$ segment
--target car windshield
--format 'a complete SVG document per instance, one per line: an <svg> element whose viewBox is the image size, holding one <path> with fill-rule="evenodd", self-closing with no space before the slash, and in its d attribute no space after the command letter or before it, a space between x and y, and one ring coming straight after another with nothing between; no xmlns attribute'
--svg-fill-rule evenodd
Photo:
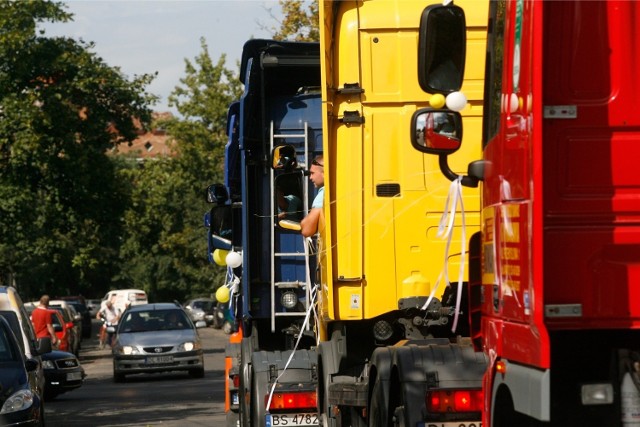
<svg viewBox="0 0 640 427"><path fill-rule="evenodd" d="M124 317L120 323L119 333L126 333L145 332L165 330L173 330L190 329L193 328L182 310L169 309L169 310L126 311Z"/></svg>

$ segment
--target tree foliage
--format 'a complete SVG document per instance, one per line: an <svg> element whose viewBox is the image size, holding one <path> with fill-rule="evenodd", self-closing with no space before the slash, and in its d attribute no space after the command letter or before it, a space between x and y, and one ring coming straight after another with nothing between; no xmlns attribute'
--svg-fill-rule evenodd
<svg viewBox="0 0 640 427"><path fill-rule="evenodd" d="M319 41L319 12L317 0L306 1L302 0L279 0L279 4L281 8L284 18L280 24L280 28L274 31L273 39L278 40L307 41Z"/></svg>
<svg viewBox="0 0 640 427"><path fill-rule="evenodd" d="M206 232L202 218L208 207L204 200L205 189L208 184L222 181L224 149L226 142L226 117L229 104L241 95L241 87L236 74L226 68L224 55L215 63L211 60L206 42L201 39L202 52L193 61L185 60L185 75L170 96L170 104L175 106L182 117L161 124L174 139L174 158L145 163L141 169L128 172L133 183L132 203L125 216L127 238L122 248L123 278L144 287L155 300L184 299L190 296L211 294L218 283L222 272L210 265L207 258Z"/></svg>
<svg viewBox="0 0 640 427"><path fill-rule="evenodd" d="M173 138L174 156L141 164L105 154L114 146L136 139L140 124L147 125L151 118L149 107L156 98L145 91L154 76L146 74L129 79L92 52L93 44L62 37L49 38L37 28L42 21L65 22L72 18L59 3L47 0L24 1L0 1L0 197L0 284L16 284L25 298L37 298L43 291L52 294L79 293L97 297L112 287L143 287L153 300L179 299L210 293L222 282L224 272L208 263L203 215L210 207L203 201L206 185L223 181L224 147L226 143L226 118L228 106L243 92L237 74L226 68L224 55L213 62L204 39L200 40L202 51L193 61L185 59L185 74L169 98L182 116L160 124ZM284 17L273 38L303 41L318 40L318 1L279 0Z"/></svg>
<svg viewBox="0 0 640 427"><path fill-rule="evenodd" d="M60 4L42 0L24 2L0 2L0 166L0 281L20 284L23 294L34 296L46 290L51 293L74 292L89 292L92 286L103 285L116 267L122 214L127 202L121 189L127 187L116 179L114 166L105 153L118 142L134 140L136 131L132 118L137 117L144 123L150 118L149 102L154 99L144 91L153 76L143 75L129 82L117 68L112 68L91 52L92 45L62 37L48 38L37 31L37 24L44 21L63 22L70 18Z"/></svg>

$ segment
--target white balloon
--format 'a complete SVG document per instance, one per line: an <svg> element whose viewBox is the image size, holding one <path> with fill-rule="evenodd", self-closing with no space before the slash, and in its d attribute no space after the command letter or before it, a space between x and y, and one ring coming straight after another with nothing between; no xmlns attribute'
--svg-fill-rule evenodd
<svg viewBox="0 0 640 427"><path fill-rule="evenodd" d="M227 266L231 267L232 268L236 268L242 265L242 257L240 253L234 251L230 251L227 255L225 259Z"/></svg>
<svg viewBox="0 0 640 427"><path fill-rule="evenodd" d="M446 105L450 110L458 112L464 109L467 103L466 96L461 92L453 92L446 96Z"/></svg>

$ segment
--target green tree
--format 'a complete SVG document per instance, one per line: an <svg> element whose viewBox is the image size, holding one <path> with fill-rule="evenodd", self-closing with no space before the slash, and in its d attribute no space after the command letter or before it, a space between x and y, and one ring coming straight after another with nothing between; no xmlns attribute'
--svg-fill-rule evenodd
<svg viewBox="0 0 640 427"><path fill-rule="evenodd" d="M0 279L5 283L16 283L25 297L34 297L45 290L50 293L79 292L89 294L93 288L105 288L118 268L118 251L121 235L121 215L127 204L124 182L118 181L113 163L106 155L107 150L119 143L133 140L136 135L134 117L145 123L150 120L149 103L155 99L144 91L153 78L149 75L138 76L129 82L119 69L108 66L90 50L94 45L63 37L49 38L37 30L38 22L65 22L72 17L62 9L61 4L43 0L26 2L0 1L0 157Z"/></svg>
<svg viewBox="0 0 640 427"><path fill-rule="evenodd" d="M132 204L125 217L127 239L122 247L123 279L139 286L143 283L152 300L182 299L198 295L211 294L220 281L223 272L208 264L207 255L206 230L203 225L203 216L208 208L204 196L207 184L222 181L224 146L226 142L226 116L229 105L242 94L237 75L226 68L224 55L215 63L211 60L205 40L201 39L201 52L193 61L185 60L185 75L169 98L170 105L175 106L182 117L161 123L174 140L174 157L146 163L140 169L127 171L133 183Z"/></svg>
<svg viewBox="0 0 640 427"><path fill-rule="evenodd" d="M307 41L319 41L319 12L317 0L306 1L302 0L279 0L279 4L281 8L284 18L280 23L280 28L274 30L273 39L278 40Z"/></svg>

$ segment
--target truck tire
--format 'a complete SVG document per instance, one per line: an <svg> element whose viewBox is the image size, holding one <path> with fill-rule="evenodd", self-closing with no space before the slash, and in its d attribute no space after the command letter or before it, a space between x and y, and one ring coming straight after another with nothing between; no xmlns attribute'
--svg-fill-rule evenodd
<svg viewBox="0 0 640 427"><path fill-rule="evenodd" d="M240 404L239 413L240 427L251 427L251 407L247 403L245 397L250 385L252 384L251 357L253 350L253 338L243 338L241 344L241 353L239 371L240 375L239 398Z"/></svg>
<svg viewBox="0 0 640 427"><path fill-rule="evenodd" d="M379 378L377 378L373 387L371 400L369 408L369 420L368 427L389 427L387 402L385 400L381 382Z"/></svg>
<svg viewBox="0 0 640 427"><path fill-rule="evenodd" d="M322 363L318 382L319 391L318 402L318 412L322 423L321 427L339 427L337 420L329 415L329 407L328 390L331 383L331 376L339 371L334 362L331 352L332 348L329 343L321 342L320 344L318 353Z"/></svg>

